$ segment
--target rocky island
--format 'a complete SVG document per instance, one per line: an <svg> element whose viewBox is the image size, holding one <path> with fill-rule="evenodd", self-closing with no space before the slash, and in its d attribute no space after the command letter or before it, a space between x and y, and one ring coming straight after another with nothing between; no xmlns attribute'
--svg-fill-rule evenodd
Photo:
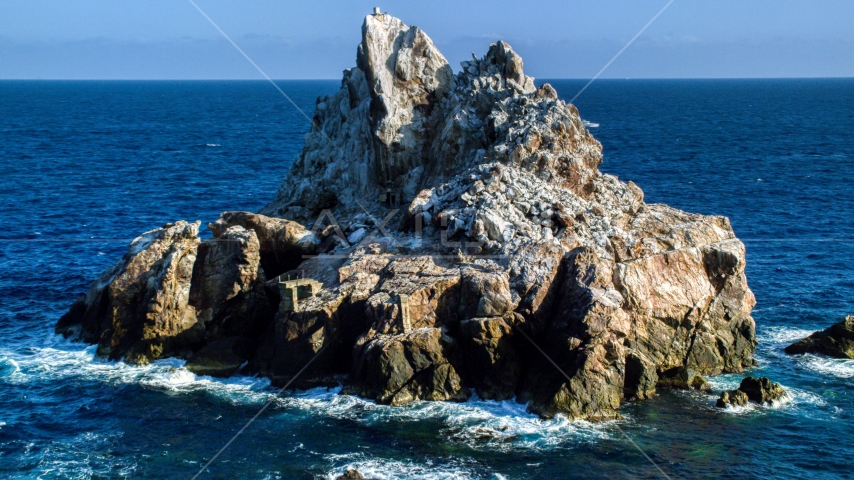
<svg viewBox="0 0 854 480"><path fill-rule="evenodd" d="M240 373L266 376L283 386L314 359L292 384L297 387L344 384L344 392L396 405L418 400L464 401L474 393L485 399L515 399L539 415L595 420L616 418L622 401L649 398L659 388L705 388L702 376L741 371L754 364L755 324L750 314L755 302L745 277L745 250L725 217L691 214L662 205L645 203L640 187L599 171L603 148L586 129L576 107L561 100L549 84L538 87L524 72L522 58L505 42L492 43L484 56L463 62L457 74L423 31L381 12L365 18L355 67L345 71L339 92L318 99L310 131L275 200L258 213L227 212L209 226L214 238L201 242L198 223L172 222L133 239L126 256L100 277L57 323L57 331L98 345L98 354L139 364L166 357L187 358L187 369L219 377Z"/></svg>
<svg viewBox="0 0 854 480"><path fill-rule="evenodd" d="M847 316L841 321L824 330L816 332L806 338L800 340L786 347L784 351L789 354L795 354L814 353L836 358L850 359L854 359L854 316Z"/></svg>

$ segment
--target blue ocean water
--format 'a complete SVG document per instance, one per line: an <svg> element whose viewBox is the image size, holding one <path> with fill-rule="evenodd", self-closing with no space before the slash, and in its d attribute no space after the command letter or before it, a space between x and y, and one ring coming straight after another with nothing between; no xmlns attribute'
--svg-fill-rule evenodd
<svg viewBox="0 0 854 480"><path fill-rule="evenodd" d="M324 389L291 393L275 402L200 478L332 478L349 465L377 478L654 478L660 474L622 435L623 430L673 478L852 478L850 459L854 453L854 361L782 355L783 346L854 312L854 267L849 257L854 243L854 140L854 79L681 81L605 80L596 82L575 102L584 118L601 125L591 130L605 147L603 170L640 185L648 199L691 211L728 216L748 251L747 275L757 299L758 365L751 373L780 381L792 396L783 405L722 411L714 408L715 397L689 392L662 392L653 400L625 405L623 422L598 424L538 419L513 402L421 403L404 407L386 407ZM0 242L0 478L191 478L274 393L266 380L246 377L218 380L192 375L174 359L139 368L95 358L93 348L53 336L53 323L102 270L116 262L136 234L177 219L212 221L224 210L257 210L271 199L301 145L309 123L268 84L261 82L76 82L0 81L0 204L4 205ZM310 116L317 96L337 90L338 81L287 81L279 84ZM584 81L551 81L563 99L571 98ZM711 378L714 389L735 388L743 374Z"/></svg>

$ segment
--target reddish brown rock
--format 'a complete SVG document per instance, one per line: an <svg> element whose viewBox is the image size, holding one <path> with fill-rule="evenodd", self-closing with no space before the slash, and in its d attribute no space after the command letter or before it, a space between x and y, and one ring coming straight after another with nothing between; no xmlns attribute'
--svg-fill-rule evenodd
<svg viewBox="0 0 854 480"><path fill-rule="evenodd" d="M116 265L102 275L90 288L87 294L76 302L71 311L59 320L56 328L59 333L78 336L85 341L98 343L98 353L115 359L125 357L129 362L143 364L160 357L178 354L202 338L203 328L198 324L195 308L189 304L191 279L199 242L197 235L199 224L181 221L145 233L132 242L127 253Z"/></svg>

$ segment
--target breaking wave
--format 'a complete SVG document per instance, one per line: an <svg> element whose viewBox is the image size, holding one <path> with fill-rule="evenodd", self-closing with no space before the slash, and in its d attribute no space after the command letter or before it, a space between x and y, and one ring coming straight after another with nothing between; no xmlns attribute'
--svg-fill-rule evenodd
<svg viewBox="0 0 854 480"><path fill-rule="evenodd" d="M78 380L99 382L114 385L134 383L170 394L176 394L203 391L235 404L261 403L267 401L272 393L266 391L270 385L270 380L250 377L237 377L226 379L216 379L205 376L198 376L183 368L185 361L178 359L158 360L147 366L133 366L120 361L109 361L96 356L97 346L86 346L55 336L42 346L25 348L23 352L0 351L0 376L13 383L40 382L50 382L60 380Z"/></svg>
<svg viewBox="0 0 854 480"><path fill-rule="evenodd" d="M776 346L784 344L787 345L811 335L816 330L779 326L770 326L757 332L757 338L760 344L765 343L772 344Z"/></svg>
<svg viewBox="0 0 854 480"><path fill-rule="evenodd" d="M276 403L292 411L283 415L293 415L293 410L335 418L346 419L370 426L396 422L414 422L428 420L441 422L443 433L449 440L475 449L486 448L490 450L533 449L544 449L569 443L588 442L610 438L610 427L608 422L595 424L582 421L571 421L561 415L545 420L526 411L525 405L512 401L487 401L475 397L464 403L422 401L402 406L383 405L351 395L340 395L341 387L333 389L318 388L277 399Z"/></svg>
<svg viewBox="0 0 854 480"><path fill-rule="evenodd" d="M840 359L808 354L797 357L797 365L813 372L842 379L854 378L854 360L850 359Z"/></svg>
<svg viewBox="0 0 854 480"><path fill-rule="evenodd" d="M367 478L386 480L387 479L449 480L479 478L484 478L472 469L454 462L434 462L418 463L414 462L373 458L369 459L360 453L355 455L341 455L331 456L327 459L336 465L327 472L325 478L334 480L348 468L354 468ZM499 474L492 474L489 478L504 478Z"/></svg>
<svg viewBox="0 0 854 480"><path fill-rule="evenodd" d="M184 368L184 360L175 359L158 360L147 366L133 366L120 361L108 361L96 356L96 346L85 346L55 336L42 347L28 347L25 353L0 352L0 373L6 380L17 383L65 380L90 381L114 385L135 384L171 395L202 392L236 405L261 405L273 399L282 416L315 416L351 420L368 426L404 422L429 420L439 423L443 432L450 441L475 449L503 450L520 449L546 449L561 445L611 438L608 422L596 424L582 421L571 421L560 415L546 421L526 411L526 406L514 401L488 401L475 397L464 403L422 401L403 406L382 405L354 396L341 394L341 388L318 388L277 396L268 379L240 376L224 379L196 375Z"/></svg>
<svg viewBox="0 0 854 480"><path fill-rule="evenodd" d="M819 395L804 389L789 386L780 383L786 392L785 397L770 404L760 405L752 402L745 406L737 407L729 406L722 411L733 414L759 413L770 410L779 410L789 412L793 412L814 407L822 407L827 405L826 401ZM707 379L716 395L699 394L704 397L707 407L720 410L715 405L720 392L727 390L733 390L739 387L741 380L746 376L743 374L726 374Z"/></svg>
<svg viewBox="0 0 854 480"><path fill-rule="evenodd" d="M794 362L797 367L819 374L844 379L854 378L854 360L834 358L811 354L793 355L787 355L781 350L786 346L796 341L807 337L816 331L814 330L786 327L768 327L758 336L760 344L765 343L770 344L772 356L784 357L789 361Z"/></svg>

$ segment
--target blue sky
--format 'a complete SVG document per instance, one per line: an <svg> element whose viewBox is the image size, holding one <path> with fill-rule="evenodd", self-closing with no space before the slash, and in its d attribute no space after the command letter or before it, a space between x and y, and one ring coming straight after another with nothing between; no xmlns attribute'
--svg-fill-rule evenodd
<svg viewBox="0 0 854 480"><path fill-rule="evenodd" d="M353 1L195 0L271 77L286 79L340 78L341 70L354 65L362 18L375 6L427 32L455 69L474 52L481 57L493 41L505 39L525 58L526 73L541 78L590 78L665 5L666 0L508 1L470 2L458 1ZM259 75L186 0L0 0L0 78L91 79L259 79ZM602 78L854 77L854 1L850 0L678 0L603 74Z"/></svg>

